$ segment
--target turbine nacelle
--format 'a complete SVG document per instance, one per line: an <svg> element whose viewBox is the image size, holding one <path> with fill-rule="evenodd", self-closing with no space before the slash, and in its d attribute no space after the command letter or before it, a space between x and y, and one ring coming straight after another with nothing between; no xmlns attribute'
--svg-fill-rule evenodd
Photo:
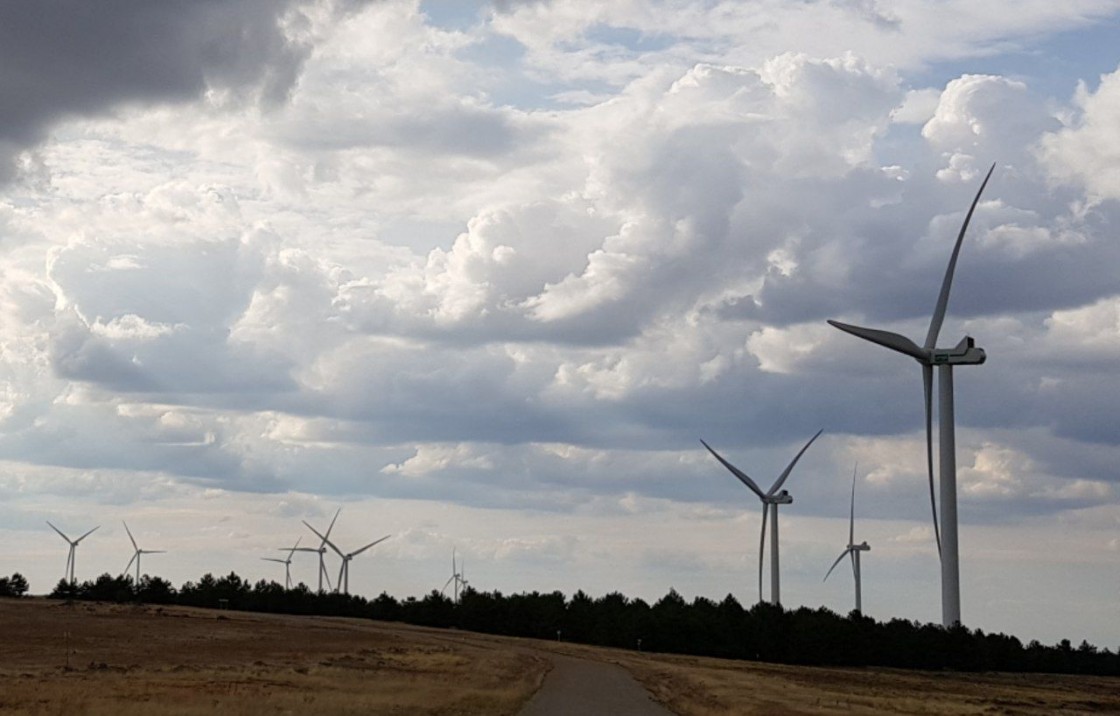
<svg viewBox="0 0 1120 716"><path fill-rule="evenodd" d="M780 504L778 505L790 504L793 502L793 498L788 491L783 489L778 493L765 499L765 502L769 504Z"/></svg>
<svg viewBox="0 0 1120 716"><path fill-rule="evenodd" d="M929 363L933 365L980 365L986 361L986 353L982 348L976 347L974 339L970 336L965 336L957 346L950 350L936 349L930 351Z"/></svg>

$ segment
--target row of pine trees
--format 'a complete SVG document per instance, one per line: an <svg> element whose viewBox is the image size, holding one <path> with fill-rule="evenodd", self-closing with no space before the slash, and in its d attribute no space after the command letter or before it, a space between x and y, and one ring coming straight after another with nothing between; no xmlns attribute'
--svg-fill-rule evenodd
<svg viewBox="0 0 1120 716"><path fill-rule="evenodd" d="M94 580L73 584L61 580L50 596L63 599L166 604L288 614L345 616L541 639L553 639L620 648L803 665L838 666L872 666L934 670L1033 672L1120 675L1120 654L1083 642L1075 649L1067 639L1051 647L1033 641L1025 645L1014 636L896 619L880 622L854 612L844 617L825 608L788 610L762 602L746 609L730 594L718 603L700 596L689 602L674 590L652 604L614 592L595 599L580 591L569 598L560 592L511 594L466 589L457 602L437 591L399 600L385 593L370 601L360 596L314 592L302 583L290 590L273 581L262 580L252 584L233 573L219 578L209 574L176 590L167 580L145 575L137 585L130 576L102 575ZM27 582L18 574L0 580L0 596L19 596L27 591Z"/></svg>

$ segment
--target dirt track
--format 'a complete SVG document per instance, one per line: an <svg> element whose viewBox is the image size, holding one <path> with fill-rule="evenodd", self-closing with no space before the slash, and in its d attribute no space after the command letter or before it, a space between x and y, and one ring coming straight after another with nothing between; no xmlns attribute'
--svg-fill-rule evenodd
<svg viewBox="0 0 1120 716"><path fill-rule="evenodd" d="M521 712L519 716L568 716L572 714L591 716L672 716L672 712L651 700L649 693L624 669L619 666L551 653L546 656L555 665L546 678L542 687Z"/></svg>

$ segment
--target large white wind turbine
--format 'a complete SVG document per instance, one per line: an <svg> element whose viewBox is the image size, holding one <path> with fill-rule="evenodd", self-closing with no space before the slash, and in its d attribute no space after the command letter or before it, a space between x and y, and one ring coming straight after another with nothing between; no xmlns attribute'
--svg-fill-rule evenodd
<svg viewBox="0 0 1120 716"><path fill-rule="evenodd" d="M136 565L136 574L134 587L139 590L140 582L140 559L143 554L165 553L165 550L145 550L138 547L137 543L126 524L122 521L127 533L134 548L134 553L127 565L123 573L127 573L134 561Z"/></svg>
<svg viewBox="0 0 1120 716"><path fill-rule="evenodd" d="M865 541L858 545L854 543L854 500L856 481L856 472L854 468L853 472L850 513L849 538L848 545L832 565L822 581L826 580L844 557L850 555L852 563L855 585L855 609L856 613L862 613L860 552L870 550L870 545Z"/></svg>
<svg viewBox="0 0 1120 716"><path fill-rule="evenodd" d="M292 586L290 571L290 567L294 553L299 549L299 545L302 538L297 538L297 541L293 547L288 549L288 555L286 559L264 557L262 560L285 564L285 589L291 590Z"/></svg>
<svg viewBox="0 0 1120 716"><path fill-rule="evenodd" d="M74 573L76 554L76 549L79 543L97 529L100 527L98 525L76 539L72 540L58 528L48 521L47 524L63 538L69 545L68 555L64 574L64 578L71 584L75 584L75 578Z"/></svg>
<svg viewBox="0 0 1120 716"><path fill-rule="evenodd" d="M928 477L935 534L941 562L942 592L942 622L945 627L960 623L960 605L954 411L953 365L980 365L987 359L983 349L976 347L972 337L966 335L954 348L937 348L936 344L945 315L956 264L965 234L981 195L995 167L994 163L980 186L965 217L950 258L924 344L920 347L908 338L892 332L855 326L832 320L827 321L834 327L913 358L922 365L924 395ZM932 425L932 395L933 369L936 365L938 369L939 458L941 511L940 530L938 524L933 472Z"/></svg>
<svg viewBox="0 0 1120 716"><path fill-rule="evenodd" d="M392 535L387 535L349 553L344 553L332 542L325 535L321 534L305 521L304 524L313 532L323 540L323 542L338 554L342 561L338 578L335 588L336 593L340 591L344 594L348 594L349 563L356 556L379 543L389 538Z"/></svg>
<svg viewBox="0 0 1120 716"><path fill-rule="evenodd" d="M318 554L319 560L318 593L323 593L323 582L325 577L329 591L332 588L327 570L325 564L325 554L327 550L327 541L342 508L338 508L327 529L325 535L321 534L313 528L305 521L302 522L317 535L321 538L321 542L318 548L299 548L294 551L309 552L314 552Z"/></svg>
<svg viewBox="0 0 1120 716"><path fill-rule="evenodd" d="M771 587L770 602L776 605L780 604L780 592L778 506L782 504L792 504L793 498L786 489L779 491L801 456L823 431L816 433L797 454L768 491L764 493L750 477L727 461L705 442L701 440L702 444L729 470L744 484L758 496L762 503L763 512L759 553L759 598L762 602L762 587L763 559L765 550L767 515L771 512Z"/></svg>

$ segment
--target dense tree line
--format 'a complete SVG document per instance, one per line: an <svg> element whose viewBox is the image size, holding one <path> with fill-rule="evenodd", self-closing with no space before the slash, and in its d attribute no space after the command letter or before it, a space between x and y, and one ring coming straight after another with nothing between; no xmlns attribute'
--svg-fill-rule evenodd
<svg viewBox="0 0 1120 716"><path fill-rule="evenodd" d="M824 608L788 610L762 602L746 609L730 594L718 603L700 596L689 602L674 590L653 604L615 592L595 599L579 590L569 600L561 592L506 594L466 589L458 604L436 590L419 599L410 596L402 601L384 593L371 601L359 596L314 592L302 583L292 589L264 579L252 585L233 573L219 579L209 574L176 590L168 581L147 575L136 585L130 576L103 576L76 585L61 580L50 596L58 598L120 602L131 601L278 613L359 617L437 627L653 651L804 665L875 666L937 670L1037 672L1120 675L1120 654L1084 643L1075 649L1067 639L1052 647L1033 641L1024 646L1017 637L895 619L882 623L854 612L844 617Z"/></svg>

